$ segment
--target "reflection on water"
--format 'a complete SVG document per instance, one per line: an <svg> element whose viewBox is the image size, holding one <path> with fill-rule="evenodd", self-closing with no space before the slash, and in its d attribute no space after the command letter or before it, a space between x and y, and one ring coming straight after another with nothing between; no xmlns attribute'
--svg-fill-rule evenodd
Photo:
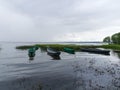
<svg viewBox="0 0 120 90"><path fill-rule="evenodd" d="M60 56L55 56L51 55L47 54L52 57L53 60L60 60L61 59Z"/></svg>
<svg viewBox="0 0 120 90"><path fill-rule="evenodd" d="M120 53L117 53L117 55L120 59Z"/></svg>
<svg viewBox="0 0 120 90"><path fill-rule="evenodd" d="M111 55L116 57L120 59L120 52L111 51Z"/></svg>
<svg viewBox="0 0 120 90"><path fill-rule="evenodd" d="M29 57L30 62L31 61L34 60L34 57Z"/></svg>
<svg viewBox="0 0 120 90"><path fill-rule="evenodd" d="M60 60L60 58L61 60L60 55L51 55L47 53L47 55L51 56L53 60Z"/></svg>

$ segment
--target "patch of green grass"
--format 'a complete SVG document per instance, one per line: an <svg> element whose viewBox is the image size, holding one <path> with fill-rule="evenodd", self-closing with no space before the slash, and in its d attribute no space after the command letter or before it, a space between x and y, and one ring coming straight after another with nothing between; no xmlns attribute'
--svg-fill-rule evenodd
<svg viewBox="0 0 120 90"><path fill-rule="evenodd" d="M25 45L23 46L17 46L16 49L26 50L27 49L34 47L34 45L27 45L29 46Z"/></svg>
<svg viewBox="0 0 120 90"><path fill-rule="evenodd" d="M120 45L112 44L108 45L102 45L101 48L110 49L116 50L120 50Z"/></svg>

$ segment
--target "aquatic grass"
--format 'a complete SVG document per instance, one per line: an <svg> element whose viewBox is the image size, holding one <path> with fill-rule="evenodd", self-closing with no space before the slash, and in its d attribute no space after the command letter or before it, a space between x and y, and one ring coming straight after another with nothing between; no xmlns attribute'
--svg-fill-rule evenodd
<svg viewBox="0 0 120 90"><path fill-rule="evenodd" d="M116 50L120 50L120 45L113 44L107 45L79 45L69 44L63 45L65 44L34 44L36 45L31 45L17 46L16 49L18 49L25 50L30 48L36 46L42 49L42 50L46 50L47 47L50 47L57 50L62 51L63 51L64 48L70 48L75 50L76 51L80 51L81 48L100 48L109 49Z"/></svg>
<svg viewBox="0 0 120 90"><path fill-rule="evenodd" d="M25 45L23 46L17 46L16 49L19 49L24 50L34 47L34 45Z"/></svg>
<svg viewBox="0 0 120 90"><path fill-rule="evenodd" d="M26 50L27 49L31 48L35 48L36 50L40 47L37 45L25 45L21 46L17 46L16 49Z"/></svg>
<svg viewBox="0 0 120 90"><path fill-rule="evenodd" d="M102 45L101 48L110 49L116 50L120 50L120 45L116 44L112 44L108 45Z"/></svg>

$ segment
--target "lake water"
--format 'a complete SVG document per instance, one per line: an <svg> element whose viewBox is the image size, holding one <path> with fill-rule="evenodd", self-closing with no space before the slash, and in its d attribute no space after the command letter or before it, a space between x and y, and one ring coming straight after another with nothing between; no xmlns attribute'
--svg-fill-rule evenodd
<svg viewBox="0 0 120 90"><path fill-rule="evenodd" d="M62 60L53 60L52 57L48 56L46 52L41 52L41 50L40 49L36 51L36 55L34 59L35 60L29 61L28 54L27 56L28 52L27 50L19 50L15 49L16 46L25 45L38 44L36 43L9 43L1 42L0 45L1 50L0 51L0 90L119 90L120 88L120 62L119 55L111 51L111 55L109 56L95 54L91 54L86 52L78 52L77 51L75 55L68 54L64 52L62 52L60 56ZM103 44L101 43L69 43L70 44L90 44L94 45ZM68 44L68 43L64 43L64 44Z"/></svg>

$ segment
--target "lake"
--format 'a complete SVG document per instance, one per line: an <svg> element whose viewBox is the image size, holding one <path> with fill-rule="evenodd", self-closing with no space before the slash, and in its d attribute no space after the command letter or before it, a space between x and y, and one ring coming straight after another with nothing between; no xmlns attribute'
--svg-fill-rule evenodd
<svg viewBox="0 0 120 90"><path fill-rule="evenodd" d="M111 51L111 52L110 56L108 56L97 54L92 54L85 52L76 52L75 55L69 54L62 52L60 56L62 58L59 60L53 60L52 57L48 56L46 52L41 52L41 50L40 49L36 51L36 55L34 59L35 60L30 61L28 57L28 51L26 50L18 50L14 48L17 46L24 45L39 44L37 43L23 43L1 42L0 45L1 50L0 51L0 90L119 90L120 88L120 61L119 54L115 53ZM62 43L65 44L72 44L91 45L100 45L104 43L79 43L72 43L68 42L70 43Z"/></svg>

